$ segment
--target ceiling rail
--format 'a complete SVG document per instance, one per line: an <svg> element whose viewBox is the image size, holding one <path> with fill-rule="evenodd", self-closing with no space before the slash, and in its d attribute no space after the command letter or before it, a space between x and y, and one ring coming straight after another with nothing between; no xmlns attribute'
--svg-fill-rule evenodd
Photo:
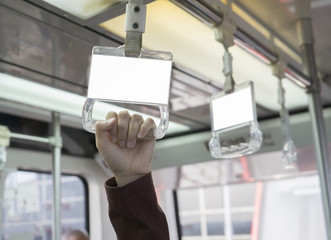
<svg viewBox="0 0 331 240"><path fill-rule="evenodd" d="M205 1L201 0L169 0L198 19L210 27L216 26L222 23L223 20L222 13L218 11ZM235 43L261 60L268 64L276 63L278 59L278 55L264 46L258 42L248 34L242 30L237 28L237 29L234 35L234 39ZM311 86L309 78L290 65L288 65L286 69L286 77L291 81L301 88L307 89Z"/></svg>

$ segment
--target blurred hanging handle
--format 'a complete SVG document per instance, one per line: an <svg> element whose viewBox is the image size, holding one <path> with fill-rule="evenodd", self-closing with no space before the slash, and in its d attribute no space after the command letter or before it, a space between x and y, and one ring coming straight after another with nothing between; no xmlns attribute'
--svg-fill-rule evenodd
<svg viewBox="0 0 331 240"><path fill-rule="evenodd" d="M262 146L262 133L257 122L255 100L254 101L253 82L246 82L239 85L235 85L234 91L230 94L224 93L219 94L212 97L210 107L211 107L212 129L212 137L209 143L209 148L212 156L216 158L229 158L238 157L256 152ZM221 146L221 138L224 133L238 129L249 127L249 138L244 142L228 146Z"/></svg>
<svg viewBox="0 0 331 240"><path fill-rule="evenodd" d="M278 102L281 107L280 111L281 127L283 142L283 153L282 158L284 165L285 169L290 169L295 167L297 163L297 153L295 145L292 139L291 131L290 127L289 118L289 114L285 104L285 89L283 88L282 79L285 78L285 70L287 65L283 58L279 57L278 61L272 65L273 75L278 78Z"/></svg>
<svg viewBox="0 0 331 240"><path fill-rule="evenodd" d="M236 85L232 73L233 73L232 64L233 59L229 51L229 48L234 45L233 37L236 30L236 24L226 11L223 15L222 23L214 28L215 39L222 44L224 48L223 63L223 72L225 79L223 92L212 96L210 104L212 132L212 137L209 143L209 147L212 157L219 158L229 158L238 157L256 152L261 147L262 141L262 133L257 122L256 111L256 106L254 96L254 88L252 82L245 82L239 85ZM249 137L246 142L241 142L237 144L228 146L221 146L221 138L224 133L249 126Z"/></svg>

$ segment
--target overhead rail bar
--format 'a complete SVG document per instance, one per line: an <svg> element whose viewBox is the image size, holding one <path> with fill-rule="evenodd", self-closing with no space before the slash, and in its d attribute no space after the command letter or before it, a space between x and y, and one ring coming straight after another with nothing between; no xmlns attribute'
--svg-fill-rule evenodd
<svg viewBox="0 0 331 240"><path fill-rule="evenodd" d="M223 18L221 14L208 4L206 2L199 0L169 0L180 7L190 13L204 23L211 27L214 26L221 24Z"/></svg>
<svg viewBox="0 0 331 240"><path fill-rule="evenodd" d="M290 65L288 64L286 69L285 70L285 77L290 80L298 86L299 86L305 89L309 88L311 84L309 80L308 80L306 76L305 76L300 72L296 69Z"/></svg>
<svg viewBox="0 0 331 240"><path fill-rule="evenodd" d="M256 41L250 37L242 30L237 28L237 30L234 34L236 43L238 42L244 44L248 46L250 51L254 50L255 52L259 54L259 57L263 57L264 61L265 61L269 64L277 62L278 57L277 55L273 53L264 46L260 44Z"/></svg>
<svg viewBox="0 0 331 240"><path fill-rule="evenodd" d="M5 148L9 146L10 140L14 140L18 139L49 144L52 148L52 164L53 186L53 235L52 239L57 240L61 239L61 207L60 203L61 195L61 153L62 143L60 123L60 114L56 112L52 112L52 121L53 135L47 138L34 136L15 133L10 132L6 126L0 126L0 170L2 170L6 161L6 153Z"/></svg>
<svg viewBox="0 0 331 240"><path fill-rule="evenodd" d="M311 118L314 140L316 160L317 162L322 198L327 235L327 239L331 239L331 183L330 168L328 146L328 142L322 108L321 94L320 79L318 78L314 47L314 40L312 23L311 18L311 11L310 0L296 0L295 4L297 23L297 31L300 50L302 54L303 68L304 73L311 79L311 85L308 89L307 93L309 102L308 103Z"/></svg>
<svg viewBox="0 0 331 240"><path fill-rule="evenodd" d="M210 27L214 27L222 23L224 18L221 13L216 10L206 2L202 0L170 0L175 4L189 13ZM237 28L236 32L234 34L234 39L235 43L242 47L265 62L271 64L277 62L278 55L271 51L261 44L256 41L246 33L242 30ZM286 71L286 77L298 86L302 88L307 88L310 86L310 82L307 77L303 75L291 65L288 65Z"/></svg>

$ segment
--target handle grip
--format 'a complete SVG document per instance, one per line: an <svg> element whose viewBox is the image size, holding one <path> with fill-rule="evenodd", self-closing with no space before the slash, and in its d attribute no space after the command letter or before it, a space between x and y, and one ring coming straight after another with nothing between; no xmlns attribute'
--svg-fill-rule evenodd
<svg viewBox="0 0 331 240"><path fill-rule="evenodd" d="M217 158L231 158L238 157L256 152L258 150L259 150L262 144L262 132L256 122L252 122L249 124L250 128L250 137L249 141L241 143L237 145L232 145L228 147L222 146L221 146L219 137L220 133L218 132L212 132L212 137L210 141L209 142L209 147L212 157Z"/></svg>
<svg viewBox="0 0 331 240"><path fill-rule="evenodd" d="M95 99L87 98L83 107L82 116L82 124L85 130L92 133L95 133L95 128L96 120L94 120L92 116L94 104L96 103L97 99ZM158 105L160 110L160 122L158 126L154 131L154 135L156 139L160 139L164 137L168 128L169 122L169 112L168 105Z"/></svg>
<svg viewBox="0 0 331 240"><path fill-rule="evenodd" d="M289 140L284 143L283 148L282 158L285 169L291 169L295 168L295 167L297 163L297 153L296 148L293 141L291 140Z"/></svg>

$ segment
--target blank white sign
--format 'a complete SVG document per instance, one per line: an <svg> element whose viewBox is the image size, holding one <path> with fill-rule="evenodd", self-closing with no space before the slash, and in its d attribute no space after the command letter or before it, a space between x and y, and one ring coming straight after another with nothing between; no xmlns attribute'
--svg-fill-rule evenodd
<svg viewBox="0 0 331 240"><path fill-rule="evenodd" d="M102 55L93 55L92 57L89 81L88 98L119 101L134 102L143 103L168 104L170 86L172 63L171 61L151 59L134 58Z"/></svg>
<svg viewBox="0 0 331 240"><path fill-rule="evenodd" d="M248 87L233 93L225 95L225 96L212 100L213 131L215 131L227 128L249 122L254 120L254 114L255 116L253 105L253 99L252 92L250 87Z"/></svg>

